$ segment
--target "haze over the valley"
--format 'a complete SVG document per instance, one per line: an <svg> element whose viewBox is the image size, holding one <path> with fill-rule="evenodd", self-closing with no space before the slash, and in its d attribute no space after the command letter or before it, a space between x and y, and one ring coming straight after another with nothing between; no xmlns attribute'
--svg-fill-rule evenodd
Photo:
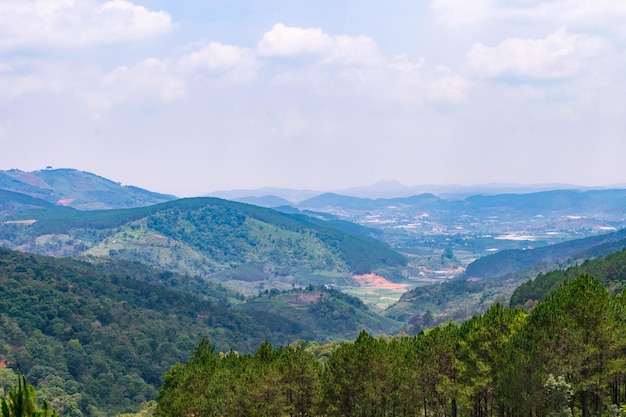
<svg viewBox="0 0 626 417"><path fill-rule="evenodd" d="M266 186L315 190L341 190L392 179L408 186L427 184L487 184L491 183L605 185L624 184L626 177L621 161L626 151L626 77L626 3L616 0L489 1L469 2L460 0L400 1L389 3L343 1L292 2L283 0L249 1L78 0L72 1L3 0L0 5L0 171L15 168L23 170L69 167L96 173L116 181L179 196L203 195L217 190L252 189Z"/></svg>

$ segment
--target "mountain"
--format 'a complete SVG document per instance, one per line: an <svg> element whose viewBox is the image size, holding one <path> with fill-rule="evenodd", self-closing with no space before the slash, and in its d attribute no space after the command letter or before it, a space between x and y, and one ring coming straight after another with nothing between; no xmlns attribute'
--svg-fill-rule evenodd
<svg viewBox="0 0 626 417"><path fill-rule="evenodd" d="M275 196L271 195L266 195L262 196L252 196L237 198L232 198L233 202L234 201L270 208L285 207L290 207L292 204L287 200L280 197Z"/></svg>
<svg viewBox="0 0 626 417"><path fill-rule="evenodd" d="M0 249L0 363L24 374L43 399L48 399L60 415L81 416L110 416L124 412L137 411L141 403L155 398L163 373L174 364L185 360L203 337L221 352L235 351L248 354L264 341L284 346L297 340L318 341L354 339L363 328L375 334L395 332L401 324L370 311L360 300L332 289L310 286L306 289L283 291L271 290L246 300L242 296L206 278L156 270L139 263L102 258L71 259L50 257Z"/></svg>
<svg viewBox="0 0 626 417"><path fill-rule="evenodd" d="M123 208L146 206L173 200L174 196L156 193L133 186L125 186L94 174L73 169L46 169L30 172L16 170L0 171L0 190L15 192L43 200L56 205L65 206L83 210L89 210Z"/></svg>
<svg viewBox="0 0 626 417"><path fill-rule="evenodd" d="M287 201L291 204L296 204L301 201L302 201L322 193L321 191L292 189L284 188L264 187L257 189L243 189L224 191L217 191L207 194L207 196L233 200L245 199L251 197L256 197L273 196Z"/></svg>
<svg viewBox="0 0 626 417"><path fill-rule="evenodd" d="M0 224L0 245L35 253L60 256L93 255L140 261L163 269L195 275L215 274L222 278L226 272L228 279L249 282L275 279L285 284L298 283L311 275L327 275L330 283L335 279L344 280L352 274L370 273L377 269L406 265L406 259L386 244L366 235L367 229L354 225L350 232L345 222L327 222L299 214L292 215L256 206L213 198L194 198L177 200L148 207L128 209L92 211L60 210L34 212L30 224Z"/></svg>
<svg viewBox="0 0 626 417"><path fill-rule="evenodd" d="M444 210L459 215L479 215L498 214L506 216L511 214L529 216L558 212L568 213L574 210L588 212L613 214L622 212L626 202L626 189L607 189L582 191L576 190L553 190L522 194L472 195L461 200L447 200L430 193L424 193L405 197L387 198L365 198L333 193L324 193L300 202L296 206L301 209L310 209L314 210L333 209L337 210L346 209L364 211L399 206L406 209L435 209Z"/></svg>
<svg viewBox="0 0 626 417"><path fill-rule="evenodd" d="M383 198L372 199L356 197L332 193L324 193L301 202L297 204L298 208L311 210L338 209L346 209L364 211L375 209L387 208L395 206L400 206L425 209L426 208L443 208L447 207L448 203L432 194L423 194L389 199Z"/></svg>

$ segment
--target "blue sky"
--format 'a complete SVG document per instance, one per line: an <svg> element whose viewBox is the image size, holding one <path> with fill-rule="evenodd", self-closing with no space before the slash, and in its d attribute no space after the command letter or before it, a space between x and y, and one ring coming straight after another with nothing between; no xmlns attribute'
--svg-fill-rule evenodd
<svg viewBox="0 0 626 417"><path fill-rule="evenodd" d="M181 196L201 195L212 191L265 186L330 190L370 184L383 180L396 180L406 184L565 183L592 186L626 183L622 160L626 150L626 3L621 0L474 0L392 1L388 2L338 1L84 0L3 0L0 4L0 169L36 170L50 166L83 169L124 183Z"/></svg>

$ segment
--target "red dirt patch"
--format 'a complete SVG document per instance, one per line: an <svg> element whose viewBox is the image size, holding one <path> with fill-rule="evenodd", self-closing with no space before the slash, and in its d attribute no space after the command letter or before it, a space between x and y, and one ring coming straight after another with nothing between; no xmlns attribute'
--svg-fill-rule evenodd
<svg viewBox="0 0 626 417"><path fill-rule="evenodd" d="M404 289L409 287L409 284L400 284L394 283L381 276L374 274L365 274L363 275L354 275L353 278L361 285L376 288L399 289Z"/></svg>

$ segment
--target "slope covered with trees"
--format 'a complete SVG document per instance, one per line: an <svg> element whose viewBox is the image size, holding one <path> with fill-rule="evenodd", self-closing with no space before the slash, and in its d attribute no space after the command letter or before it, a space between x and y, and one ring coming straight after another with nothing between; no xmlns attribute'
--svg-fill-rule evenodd
<svg viewBox="0 0 626 417"><path fill-rule="evenodd" d="M616 415L626 402L626 370L623 365L623 356L626 351L626 299L623 295L611 296L601 283L587 275L582 275L551 294L529 314L497 305L461 325L451 323L410 337L374 338L363 331L355 341L338 345L324 361L317 360L314 354L301 345L276 348L264 342L254 354L219 353L206 341L200 343L188 363L178 364L168 371L160 390L156 415L160 417L176 415L283 416L456 416L483 417L495 415L506 417L527 416Z"/></svg>
<svg viewBox="0 0 626 417"><path fill-rule="evenodd" d="M113 414L138 408L139 404L154 397L162 374L177 361L184 360L202 338L209 338L222 350L251 351L264 340L285 344L297 339L314 337L312 332L294 321L266 312L232 310L227 301L236 296L217 286L213 292L206 291L202 298L150 283L131 278L135 270L118 267L117 275L91 264L68 259L57 259L0 249L0 361L23 373L46 400L53 401L58 414L71 416ZM168 276L153 276L154 281L171 283L185 278L171 274Z"/></svg>
<svg viewBox="0 0 626 417"><path fill-rule="evenodd" d="M406 265L406 259L386 244L363 234L347 232L344 224L339 228L330 223L302 215L291 215L264 208L213 198L196 198L178 200L153 206L131 209L82 212L74 210L38 210L34 224L0 224L0 243L6 246L31 252L57 256L88 254L140 261L163 269L192 274L209 274L236 269L244 265L255 269L261 278L293 275L302 270L312 273L330 273L359 274L372 272L376 269Z"/></svg>
<svg viewBox="0 0 626 417"><path fill-rule="evenodd" d="M514 307L532 307L539 301L543 300L552 292L559 288L565 282L573 279L582 274L588 274L593 276L599 280L613 294L621 293L626 286L626 249L605 257L592 260L588 260L579 265L574 265L564 270L556 270L541 274L534 278L520 285L513 293L509 304Z"/></svg>

